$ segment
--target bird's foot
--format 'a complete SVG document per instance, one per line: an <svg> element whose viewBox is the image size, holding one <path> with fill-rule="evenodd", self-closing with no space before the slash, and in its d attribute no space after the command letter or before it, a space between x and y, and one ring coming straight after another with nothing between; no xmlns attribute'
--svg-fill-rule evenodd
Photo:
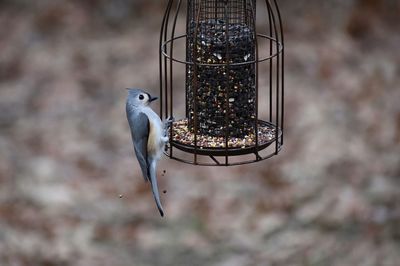
<svg viewBox="0 0 400 266"><path fill-rule="evenodd" d="M165 136L161 137L161 139L164 143L168 143L169 139L169 137L168 136Z"/></svg>
<svg viewBox="0 0 400 266"><path fill-rule="evenodd" d="M174 122L175 122L175 118L171 116L167 118L164 122L165 126L168 127Z"/></svg>

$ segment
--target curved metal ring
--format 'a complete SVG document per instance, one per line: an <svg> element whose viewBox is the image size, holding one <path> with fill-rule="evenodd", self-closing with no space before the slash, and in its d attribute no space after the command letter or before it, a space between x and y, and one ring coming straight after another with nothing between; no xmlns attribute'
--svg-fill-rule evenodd
<svg viewBox="0 0 400 266"><path fill-rule="evenodd" d="M269 141L264 143L243 148L233 147L234 148L229 147L227 150L225 147L217 148L203 147L199 147L197 150L194 145L186 144L183 143L174 139L172 141L172 146L176 148L185 152L199 155L210 156L210 155L215 156L235 156L256 153L265 149L275 142L277 138L274 138ZM278 127L278 138L282 136L282 130Z"/></svg>
<svg viewBox="0 0 400 266"><path fill-rule="evenodd" d="M228 64L231 66L242 66L257 63L263 62L271 59L277 56L283 51L283 47L282 43L278 42L276 39L264 34L257 34L258 37L265 38L277 43L279 47L279 50L275 53L267 57L261 59L243 62ZM167 58L171 60L182 64L189 65L194 65L194 63L192 62L184 61L171 57L166 51L167 44L168 44L175 40L187 37L187 33L168 40L163 43L162 46L162 54ZM196 65L201 66L226 66L226 63L220 64L198 63L196 63Z"/></svg>
<svg viewBox="0 0 400 266"><path fill-rule="evenodd" d="M227 163L229 164L221 163L209 163L197 162L186 159L183 159L175 156L171 156L170 158L177 161L193 165L204 166L230 166L236 166L248 164L256 162L259 162L270 158L278 154L274 151L270 153L257 159L252 160L248 160L237 162ZM282 149L282 145L283 144L279 143L278 149L278 153ZM164 154L168 156L168 153L164 152Z"/></svg>

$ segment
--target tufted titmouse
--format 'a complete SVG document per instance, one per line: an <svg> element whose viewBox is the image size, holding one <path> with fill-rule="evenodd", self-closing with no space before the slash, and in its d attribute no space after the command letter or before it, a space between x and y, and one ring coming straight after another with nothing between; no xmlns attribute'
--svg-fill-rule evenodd
<svg viewBox="0 0 400 266"><path fill-rule="evenodd" d="M157 97L153 97L148 93L140 89L128 89L128 94L126 104L126 110L128 122L131 130L131 134L136 156L141 168L142 174L146 182L150 180L151 185L154 198L161 216L164 216L164 212L160 200L157 183L156 170L156 165L162 154L166 143L168 142L167 131L168 126L172 123L173 119L169 119L163 123L160 118L149 106L151 102L157 99Z"/></svg>

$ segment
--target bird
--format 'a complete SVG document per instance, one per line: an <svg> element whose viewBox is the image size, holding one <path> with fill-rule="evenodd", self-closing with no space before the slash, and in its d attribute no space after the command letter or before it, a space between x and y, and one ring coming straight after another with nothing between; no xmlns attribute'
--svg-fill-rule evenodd
<svg viewBox="0 0 400 266"><path fill-rule="evenodd" d="M148 92L141 89L135 88L127 88L128 92L126 103L126 114L131 133L132 140L136 157L139 163L143 177L146 182L150 181L152 192L158 209L161 216L164 217L164 211L161 203L158 189L156 172L157 170L157 164L160 159L162 154L169 139L167 135L168 128L173 121L173 118L168 118L166 121L162 122L159 116L151 109L149 105L159 98L151 96Z"/></svg>

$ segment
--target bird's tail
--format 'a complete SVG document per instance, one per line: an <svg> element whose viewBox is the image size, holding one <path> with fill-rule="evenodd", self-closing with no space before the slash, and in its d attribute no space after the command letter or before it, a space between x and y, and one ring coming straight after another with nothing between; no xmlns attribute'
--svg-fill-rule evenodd
<svg viewBox="0 0 400 266"><path fill-rule="evenodd" d="M163 217L164 216L164 212L163 208L161 204L158 188L157 180L156 175L156 170L154 165L153 164L150 168L150 176L149 174L151 186L153 194L156 204L161 216Z"/></svg>

